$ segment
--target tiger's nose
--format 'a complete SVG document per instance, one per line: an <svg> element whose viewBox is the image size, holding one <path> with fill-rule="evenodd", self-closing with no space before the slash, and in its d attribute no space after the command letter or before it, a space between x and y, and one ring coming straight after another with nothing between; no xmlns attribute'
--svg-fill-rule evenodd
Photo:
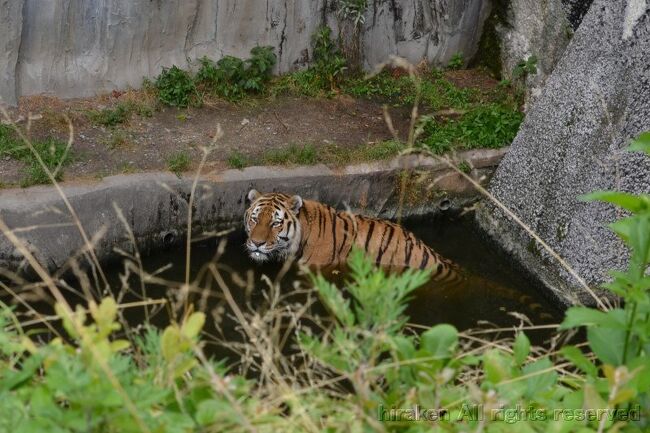
<svg viewBox="0 0 650 433"><path fill-rule="evenodd" d="M266 240L258 241L251 239L251 243L252 242L254 246L258 247L264 244L265 244Z"/></svg>

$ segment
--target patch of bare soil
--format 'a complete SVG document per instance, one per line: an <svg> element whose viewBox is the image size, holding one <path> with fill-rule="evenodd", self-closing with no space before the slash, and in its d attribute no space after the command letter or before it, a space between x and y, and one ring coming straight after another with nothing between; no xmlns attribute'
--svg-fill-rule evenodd
<svg viewBox="0 0 650 433"><path fill-rule="evenodd" d="M179 109L161 106L145 92L117 92L88 99L63 100L44 96L22 98L18 109L12 111L12 115L17 119L26 119L30 113L38 119L31 122L29 136L35 139L53 136L67 141L68 129L64 114L70 118L74 126L73 160L64 170L65 181L95 178L121 173L168 169L168 160L179 153L190 155L190 164L185 170L190 171L196 168L202 156L201 147L210 143L219 123L225 133L216 150L209 155L207 170L226 168L228 158L234 153L254 158L269 150L295 145L309 144L315 147L334 144L340 148L360 146L393 138L384 121L381 103L341 96L330 99L283 97L272 99L255 99L237 104L221 101L209 102L198 108ZM144 115L133 113L126 122L110 126L103 126L93 119L92 113L132 102L151 109ZM18 183L21 176L21 163L3 157L0 161L0 179L5 186ZM409 110L393 108L391 114L396 128L406 135ZM28 122L23 120L18 124L25 128Z"/></svg>

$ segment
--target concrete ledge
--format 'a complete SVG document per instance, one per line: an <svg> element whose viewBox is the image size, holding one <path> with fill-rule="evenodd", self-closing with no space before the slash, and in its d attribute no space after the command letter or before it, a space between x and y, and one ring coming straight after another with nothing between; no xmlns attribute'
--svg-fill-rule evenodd
<svg viewBox="0 0 650 433"><path fill-rule="evenodd" d="M433 158L410 154L386 162L362 164L333 169L321 165L290 168L257 167L206 174L198 184L193 211L193 231L196 235L240 224L246 206L245 194L253 187L261 191L284 191L300 194L307 198L323 201L338 208L348 207L354 211L387 219L457 211L477 199L471 185L441 162ZM116 257L115 249L133 250L126 227L117 217L116 207L121 210L136 239L141 252L146 253L181 240L185 234L187 210L193 180L191 176L179 178L169 173L144 173L108 177L97 183L80 185L63 184L63 189L84 228L90 237L103 232L94 249L101 262ZM39 260L50 272L60 269L70 257L79 252L83 246L81 237L61 198L53 187L42 186L25 189L0 190L0 218L23 239ZM486 182L508 149L470 151L458 155L458 159L470 163L472 177ZM0 268L15 271L25 271L23 258L5 236L0 236ZM403 208L399 208L401 190L404 190Z"/></svg>

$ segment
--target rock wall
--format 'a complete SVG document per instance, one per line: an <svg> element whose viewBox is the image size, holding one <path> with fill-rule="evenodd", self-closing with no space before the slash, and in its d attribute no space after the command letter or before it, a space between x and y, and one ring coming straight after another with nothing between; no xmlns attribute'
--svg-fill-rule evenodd
<svg viewBox="0 0 650 433"><path fill-rule="evenodd" d="M578 196L595 190L621 190L636 193L650 193L650 157L624 151L631 139L650 128L650 6L646 0L595 0L537 101L532 107L511 149L500 166L491 184L490 191L536 232L567 261L572 268L590 284L596 285L608 279L608 270L624 268L628 256L623 246L605 225L622 216L612 206L578 201ZM573 278L520 228L496 209L486 208L478 217L497 242L509 249L522 263L539 276L566 302L591 301Z"/></svg>
<svg viewBox="0 0 650 433"><path fill-rule="evenodd" d="M540 93L548 78L553 71L590 6L593 0L494 0L495 5L494 12L498 14L492 21L499 39L501 72L504 77L511 78L513 71L519 62L533 56L537 58L537 73L529 76L526 80L527 98L527 108Z"/></svg>
<svg viewBox="0 0 650 433"><path fill-rule="evenodd" d="M509 77L519 62L533 56L537 57L537 73L528 77L526 84L533 99L538 95L541 89L568 45L571 34L570 25L561 0L511 0L508 12L507 22L502 25L498 30L502 43L502 60L504 76Z"/></svg>
<svg viewBox="0 0 650 433"><path fill-rule="evenodd" d="M286 72L307 65L311 54L311 36L320 25L328 24L336 29L343 28L335 0L15 0L0 0L0 98L13 105L19 96L47 93L63 97L89 96L114 89L140 85L143 77L156 76L162 68L174 65L188 67L189 62L203 56L218 59L224 55L247 57L251 48L257 45L272 45L279 57L276 72ZM483 22L489 11L489 0L376 0L370 2L360 34L361 63L368 68L385 60L388 54L402 55L415 62L425 59L431 62L445 64L456 51L472 57L476 49Z"/></svg>

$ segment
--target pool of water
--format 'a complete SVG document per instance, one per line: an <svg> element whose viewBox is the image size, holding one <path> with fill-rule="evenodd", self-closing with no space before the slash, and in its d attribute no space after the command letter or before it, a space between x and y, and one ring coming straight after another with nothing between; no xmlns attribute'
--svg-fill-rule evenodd
<svg viewBox="0 0 650 433"><path fill-rule="evenodd" d="M508 327L521 323L521 317L516 314L523 314L535 324L559 323L563 311L544 297L542 286L526 277L525 273L509 256L498 250L482 236L470 218L452 219L441 217L406 221L402 224L444 256L454 261L475 277L470 279L465 287L453 291L437 288L425 287L415 293L407 311L411 323L426 326L442 323L451 323L461 330L482 326ZM223 238L195 243L192 248L190 276L194 279L205 265L214 259L218 242L225 241L226 248L218 260L223 269L232 269L243 279L250 278L253 282L253 292L232 283L232 279L227 282L236 301L253 309L264 302L264 292L267 286L262 282L263 275L274 281L278 276L281 266L276 263L257 264L250 259L244 249L245 234L241 228ZM145 270L150 272L162 268L166 268L159 276L169 281L182 282L185 278L185 254L182 246L159 252L142 260ZM215 282L203 281L200 285L210 291L192 296L192 301L208 312L220 309L228 313L229 309L223 300L221 290ZM235 338L234 323L224 314L224 320L217 324L207 324L209 332L217 331L227 339ZM148 286L148 295L154 297L169 296L179 290L178 286L161 287L154 284ZM295 268L282 276L280 284L286 292L290 292L293 282L297 277ZM142 320L142 314L132 310L129 314L130 321ZM167 320L163 311L153 321L162 324ZM119 272L120 267L114 267L110 271L114 278ZM533 331L532 339L539 340L544 334L540 331L537 339ZM224 271L224 278L228 279L229 272Z"/></svg>
<svg viewBox="0 0 650 433"><path fill-rule="evenodd" d="M205 269L207 264L215 261L219 242L226 246L216 260L234 301L246 312L266 309L269 288L263 279L280 280L280 291L286 294L292 293L295 280L307 281L293 268L279 276L281 265L274 263L259 265L250 260L244 249L245 235L241 227L225 236L194 243L191 250L190 275L192 280L198 279L198 290L187 297L179 297L185 277L185 249L183 245L174 246L143 258L142 263L145 272L155 275L156 280L144 283L135 275L124 278L124 263L115 263L104 268L119 303L142 301L144 291L147 298L171 300L164 306L135 307L124 310L124 316L132 328L147 321L157 326L165 326L189 303L206 312L208 319L205 328L207 351L216 356L228 357L237 341L241 341L241 330L232 318L233 312L224 298L223 291ZM521 323L521 314L527 316L532 324L539 325L559 322L563 311L544 297L542 286L527 278L525 272L507 255L485 240L470 218L456 218L439 217L405 221L403 225L444 256L454 261L474 276L460 289L450 290L433 287L425 287L415 293L407 311L411 324L427 326L448 322L463 330L480 326L511 327ZM532 341L539 344L551 334L542 330L527 332ZM68 292L71 304L86 303L82 296L72 290ZM286 301L298 304L307 300L301 295L290 295ZM315 315L326 315L325 309L317 303L312 309ZM73 288L80 286L74 281L68 281Z"/></svg>

